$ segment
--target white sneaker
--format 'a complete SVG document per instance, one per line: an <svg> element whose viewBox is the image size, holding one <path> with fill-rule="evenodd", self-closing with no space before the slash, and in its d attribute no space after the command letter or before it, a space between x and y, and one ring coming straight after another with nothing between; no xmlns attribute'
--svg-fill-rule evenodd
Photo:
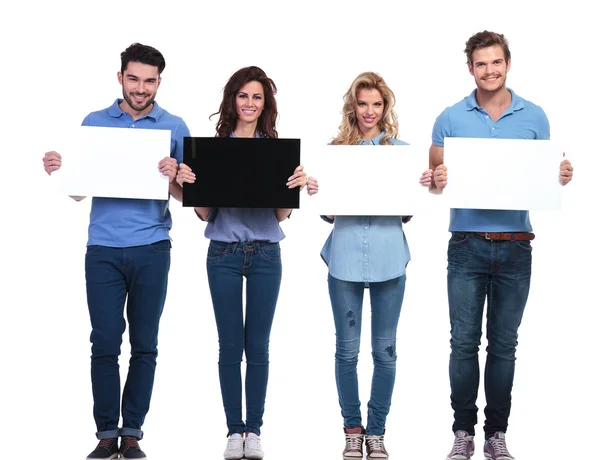
<svg viewBox="0 0 600 460"><path fill-rule="evenodd" d="M263 459L264 455L261 445L261 441L259 436L254 433L248 433L246 437L244 449L244 454L246 459L253 460L259 460Z"/></svg>
<svg viewBox="0 0 600 460"><path fill-rule="evenodd" d="M241 460L244 456L244 440L241 434L237 433L229 435L227 442L227 446L224 455L224 460Z"/></svg>

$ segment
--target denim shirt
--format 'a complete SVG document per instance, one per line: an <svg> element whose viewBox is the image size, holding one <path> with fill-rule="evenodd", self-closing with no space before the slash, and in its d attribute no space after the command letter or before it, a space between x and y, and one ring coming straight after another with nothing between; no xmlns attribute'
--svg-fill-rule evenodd
<svg viewBox="0 0 600 460"><path fill-rule="evenodd" d="M275 209L271 208L211 208L208 219L208 224L205 230L205 237L217 241L229 243L240 242L265 241L273 243L281 241L285 236L280 226L276 216ZM257 131L254 137L261 138L261 134ZM236 137L232 131L230 137Z"/></svg>
<svg viewBox="0 0 600 460"><path fill-rule="evenodd" d="M410 251L402 228L402 216L335 216L332 230L321 251L321 257L328 266L330 275L339 280L355 282L382 282L405 275L406 266L410 260ZM369 141L361 141L359 145L378 145L383 133ZM389 142L398 145L407 145L407 143L390 137Z"/></svg>

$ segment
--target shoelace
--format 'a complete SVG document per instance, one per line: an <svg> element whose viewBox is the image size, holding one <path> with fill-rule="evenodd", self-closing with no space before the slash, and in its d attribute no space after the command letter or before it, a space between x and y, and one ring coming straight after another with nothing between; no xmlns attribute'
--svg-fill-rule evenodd
<svg viewBox="0 0 600 460"><path fill-rule="evenodd" d="M371 451L383 451L384 449L383 436L370 436L366 438L366 442L368 446Z"/></svg>
<svg viewBox="0 0 600 460"><path fill-rule="evenodd" d="M346 444L347 450L361 450L363 441L363 435L361 434L346 434Z"/></svg>
<svg viewBox="0 0 600 460"><path fill-rule="evenodd" d="M469 441L466 437L455 437L454 445L452 450L451 455L459 454L466 455Z"/></svg>
<svg viewBox="0 0 600 460"><path fill-rule="evenodd" d="M230 450L241 450L243 445L243 440L240 436L240 438L230 438L232 437L228 438L228 442L227 449Z"/></svg>
<svg viewBox="0 0 600 460"><path fill-rule="evenodd" d="M125 446L125 449L133 448L136 449L140 449L139 446L138 442L136 438L132 436L124 436L123 438L122 436L122 441Z"/></svg>
<svg viewBox="0 0 600 460"><path fill-rule="evenodd" d="M246 440L246 449L249 450L261 450L261 448L260 437L247 437Z"/></svg>
<svg viewBox="0 0 600 460"><path fill-rule="evenodd" d="M510 455L507 449L506 444L504 439L500 438L490 438L488 441L491 445L493 448L495 453L501 455L509 456Z"/></svg>
<svg viewBox="0 0 600 460"><path fill-rule="evenodd" d="M114 439L109 438L107 439L103 439L99 441L98 447L107 448L105 449L110 449L115 441Z"/></svg>

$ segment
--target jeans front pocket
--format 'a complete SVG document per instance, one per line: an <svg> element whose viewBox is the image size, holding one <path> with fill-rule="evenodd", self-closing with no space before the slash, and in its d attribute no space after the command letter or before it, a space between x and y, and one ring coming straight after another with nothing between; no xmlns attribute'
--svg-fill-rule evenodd
<svg viewBox="0 0 600 460"><path fill-rule="evenodd" d="M211 240L208 248L207 259L208 262L216 262L224 258L226 254L228 245L227 243L219 242Z"/></svg>
<svg viewBox="0 0 600 460"><path fill-rule="evenodd" d="M281 262L281 254L280 247L279 243L268 243L266 244L260 244L259 249L259 254L263 259L267 261L276 263Z"/></svg>

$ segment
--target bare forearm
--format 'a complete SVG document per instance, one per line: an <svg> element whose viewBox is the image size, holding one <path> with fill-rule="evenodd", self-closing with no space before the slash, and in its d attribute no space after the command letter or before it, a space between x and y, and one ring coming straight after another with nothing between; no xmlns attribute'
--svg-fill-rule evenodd
<svg viewBox="0 0 600 460"><path fill-rule="evenodd" d="M292 211L292 209L290 208L277 208L275 214L276 212L276 217L279 223L280 222L281 222L287 218L288 218Z"/></svg>
<svg viewBox="0 0 600 460"><path fill-rule="evenodd" d="M204 221L208 220L208 217L210 213L210 207L194 207L194 210L197 215L200 219Z"/></svg>
<svg viewBox="0 0 600 460"><path fill-rule="evenodd" d="M183 192L182 187L175 181L174 181L169 184L169 191L171 196L175 199L180 202L182 202Z"/></svg>
<svg viewBox="0 0 600 460"><path fill-rule="evenodd" d="M435 194L439 194L442 192L438 188L435 182L435 171L438 166L443 164L444 158L444 148L438 145L432 144L430 148L429 155L429 167L433 172L434 176L431 181L430 188L429 187L430 192Z"/></svg>

